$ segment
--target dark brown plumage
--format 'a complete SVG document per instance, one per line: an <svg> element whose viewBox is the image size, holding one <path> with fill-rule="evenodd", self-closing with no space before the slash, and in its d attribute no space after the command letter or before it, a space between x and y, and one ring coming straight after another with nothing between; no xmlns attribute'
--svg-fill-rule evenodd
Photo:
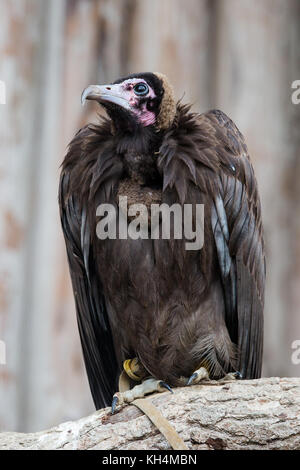
<svg viewBox="0 0 300 470"><path fill-rule="evenodd" d="M59 195L60 210L76 304L78 323L86 367L96 408L109 405L116 390L118 377L125 359L138 357L149 374L172 385L178 385L180 376L188 377L202 364L208 367L211 377L217 378L231 371L239 370L245 378L257 378L261 373L263 338L263 317L265 266L260 203L254 174L244 139L234 123L221 111L215 110L199 115L191 112L189 107L177 103L172 118L172 93L166 93L167 81L161 75L137 74L130 77L144 77L148 84L155 81L155 103L146 102L146 109L154 110L155 122L149 125L142 125L128 112L108 105L107 109L110 119L104 118L99 125L90 125L80 130L71 143L62 167ZM99 204L109 202L117 206L117 195L126 192L132 202L148 202L153 190L153 202L205 204L205 235L203 248L199 251L186 251L185 240L117 240L99 240L96 235L96 209Z"/></svg>

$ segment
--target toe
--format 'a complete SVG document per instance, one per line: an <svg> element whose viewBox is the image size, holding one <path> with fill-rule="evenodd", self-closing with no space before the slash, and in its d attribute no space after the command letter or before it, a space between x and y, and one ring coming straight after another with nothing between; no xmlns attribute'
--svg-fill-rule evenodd
<svg viewBox="0 0 300 470"><path fill-rule="evenodd" d="M166 389L172 393L174 393L171 387L166 383L162 381L160 381L158 385L158 386Z"/></svg>
<svg viewBox="0 0 300 470"><path fill-rule="evenodd" d="M221 381L225 381L240 380L243 378L242 374L238 371L234 371L236 372L231 372L226 374L221 380Z"/></svg>
<svg viewBox="0 0 300 470"><path fill-rule="evenodd" d="M190 385L197 379L198 375L196 372L192 374L188 380L186 384L188 386Z"/></svg>
<svg viewBox="0 0 300 470"><path fill-rule="evenodd" d="M234 373L234 378L235 376L236 380L240 380L244 378L243 377L241 373L242 372L237 371Z"/></svg>

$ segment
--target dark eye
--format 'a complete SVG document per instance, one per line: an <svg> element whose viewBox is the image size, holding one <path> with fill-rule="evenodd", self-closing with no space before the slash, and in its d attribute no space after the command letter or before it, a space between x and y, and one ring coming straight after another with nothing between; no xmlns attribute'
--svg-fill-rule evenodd
<svg viewBox="0 0 300 470"><path fill-rule="evenodd" d="M142 82L143 83L139 83L134 86L134 90L135 94L139 96L143 96L147 94L149 92L149 88L148 88L147 84Z"/></svg>

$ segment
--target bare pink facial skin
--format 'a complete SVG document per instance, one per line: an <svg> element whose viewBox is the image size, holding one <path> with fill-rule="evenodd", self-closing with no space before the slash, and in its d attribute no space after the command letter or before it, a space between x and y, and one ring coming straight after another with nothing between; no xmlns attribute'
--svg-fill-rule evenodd
<svg viewBox="0 0 300 470"><path fill-rule="evenodd" d="M129 79L119 84L120 89L120 93L122 96L128 103L130 107L130 111L136 115L140 123L145 127L154 124L156 119L156 116L154 112L147 109L147 103L144 102L144 99L155 98L156 96L152 88L148 84L145 80L137 78L132 78L134 79ZM141 97L136 95L134 91L134 86L138 83L146 83L149 89L148 94Z"/></svg>

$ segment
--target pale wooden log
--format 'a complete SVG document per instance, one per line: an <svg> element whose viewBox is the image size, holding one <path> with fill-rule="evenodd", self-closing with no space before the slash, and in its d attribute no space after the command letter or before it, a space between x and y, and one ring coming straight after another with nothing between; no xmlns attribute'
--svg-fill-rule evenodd
<svg viewBox="0 0 300 470"><path fill-rule="evenodd" d="M235 381L219 383L215 382L183 388L174 389L174 394L167 393L157 394L149 398L170 422L191 450L208 449L300 449L300 378L265 378L251 381ZM133 405L124 407L112 417L109 407L77 421L67 422L49 430L32 434L10 433L0 433L0 449L80 449L115 450L139 450L143 449L154 450L168 450L169 446L165 439L150 421Z"/></svg>

